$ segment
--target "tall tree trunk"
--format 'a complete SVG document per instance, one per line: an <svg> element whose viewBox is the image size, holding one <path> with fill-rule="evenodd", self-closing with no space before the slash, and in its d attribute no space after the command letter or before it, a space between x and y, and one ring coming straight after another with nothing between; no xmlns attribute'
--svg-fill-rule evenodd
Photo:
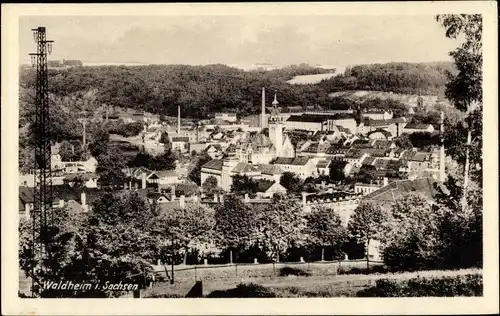
<svg viewBox="0 0 500 316"><path fill-rule="evenodd" d="M468 105L467 110L467 127L468 131L467 132L467 139L465 157L464 175L462 200L461 202L462 210L465 211L467 207L467 192L469 180L469 173L470 157L471 135L472 124L470 116L470 105Z"/></svg>
<svg viewBox="0 0 500 316"><path fill-rule="evenodd" d="M367 239L366 244L366 259L367 269L367 273L369 273L369 247L370 239Z"/></svg>
<svg viewBox="0 0 500 316"><path fill-rule="evenodd" d="M188 247L187 248L186 246L183 260L183 264L186 265L187 263Z"/></svg>

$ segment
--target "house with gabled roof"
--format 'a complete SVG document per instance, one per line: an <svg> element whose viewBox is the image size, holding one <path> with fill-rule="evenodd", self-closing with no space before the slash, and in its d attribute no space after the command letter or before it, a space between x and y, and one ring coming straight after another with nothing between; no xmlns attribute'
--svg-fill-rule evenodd
<svg viewBox="0 0 500 316"><path fill-rule="evenodd" d="M264 179L261 179L257 180L257 196L261 198L271 198L276 194L286 194L287 191L285 187L282 186L279 182L280 181L272 181Z"/></svg>
<svg viewBox="0 0 500 316"><path fill-rule="evenodd" d="M404 127L403 132L408 134L415 133L432 133L436 130L432 124L428 124L412 121L411 121Z"/></svg>
<svg viewBox="0 0 500 316"><path fill-rule="evenodd" d="M317 159L313 159L304 155L303 157L297 157L293 158L285 157L277 157L273 164L278 166L285 172L292 172L299 176L299 177L304 179L308 177L313 176L313 177L318 175L316 167Z"/></svg>
<svg viewBox="0 0 500 316"><path fill-rule="evenodd" d="M208 154L212 159L219 159L223 157L224 151L221 145L219 144L208 144L204 150L204 152Z"/></svg>
<svg viewBox="0 0 500 316"><path fill-rule="evenodd" d="M381 140L388 140L393 138L393 137L392 133L386 130L379 128L376 129L368 133L367 136L371 139L376 140L374 139Z"/></svg>
<svg viewBox="0 0 500 316"><path fill-rule="evenodd" d="M363 200L376 202L385 205L390 205L399 200L408 194L418 194L426 198L431 202L435 196L436 192L434 185L436 180L429 178L421 178L413 180L405 180L395 181L363 197Z"/></svg>
<svg viewBox="0 0 500 316"><path fill-rule="evenodd" d="M190 148L190 141L188 136L174 136L172 137L171 138L171 147L173 151L177 151L181 153L184 153L189 152Z"/></svg>
<svg viewBox="0 0 500 316"><path fill-rule="evenodd" d="M355 167L360 167L362 162L365 158L369 156L367 152L366 151L361 149L351 148L345 155L343 159L343 160L348 162L350 164Z"/></svg>

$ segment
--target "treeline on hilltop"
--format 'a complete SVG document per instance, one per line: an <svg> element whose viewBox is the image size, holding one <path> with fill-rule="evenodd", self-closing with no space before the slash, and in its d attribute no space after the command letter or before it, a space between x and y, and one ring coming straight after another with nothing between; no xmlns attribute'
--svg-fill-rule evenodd
<svg viewBox="0 0 500 316"><path fill-rule="evenodd" d="M439 94L444 92L444 87L448 79L447 73L454 71L452 62L436 62L434 63L394 63L380 64L360 65L346 68L344 74L325 80L321 84L326 88L330 88L331 92L350 90L363 90L391 92L405 94L413 94L434 95Z"/></svg>
<svg viewBox="0 0 500 316"><path fill-rule="evenodd" d="M76 105L90 90L95 92L94 99L96 106L106 105L117 106L166 115L175 115L180 104L183 117L204 119L219 111L228 111L237 113L242 116L260 113L261 95L261 88L266 87L266 102L270 106L276 92L281 106L320 106L333 109L346 107L342 102L329 100L327 93L351 89L376 90L409 93L435 94L443 90L446 79L447 64L423 64L391 63L380 65L361 65L347 69L346 74L324 80L318 84L292 85L285 82L296 76L332 72L332 69L322 69L304 65L294 66L268 71L261 70L247 71L223 65L194 66L184 65L112 66L86 67L77 67L49 70L49 90L57 98L68 100L73 108L82 109L82 104ZM22 90L33 90L35 83L35 70L29 69L21 69L20 80Z"/></svg>

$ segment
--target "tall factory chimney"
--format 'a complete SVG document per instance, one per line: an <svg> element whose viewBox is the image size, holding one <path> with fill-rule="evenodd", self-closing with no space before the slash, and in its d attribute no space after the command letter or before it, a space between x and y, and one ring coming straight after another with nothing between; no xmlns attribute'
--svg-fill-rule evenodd
<svg viewBox="0 0 500 316"><path fill-rule="evenodd" d="M266 123L265 116L266 118L265 111L265 89L263 86L262 91L262 100L261 119L261 129L265 128L266 127Z"/></svg>
<svg viewBox="0 0 500 316"><path fill-rule="evenodd" d="M441 111L440 133L440 140L441 144L440 153L440 173L439 171L440 176L439 178L441 182L444 182L446 177L445 164L445 159L444 138L444 113L445 112Z"/></svg>
<svg viewBox="0 0 500 316"><path fill-rule="evenodd" d="M86 146L86 122L85 118L82 122L83 126L83 131L82 142L84 149Z"/></svg>
<svg viewBox="0 0 500 316"><path fill-rule="evenodd" d="M181 118L180 109L180 105L178 105L178 121L177 132L180 136L181 128Z"/></svg>

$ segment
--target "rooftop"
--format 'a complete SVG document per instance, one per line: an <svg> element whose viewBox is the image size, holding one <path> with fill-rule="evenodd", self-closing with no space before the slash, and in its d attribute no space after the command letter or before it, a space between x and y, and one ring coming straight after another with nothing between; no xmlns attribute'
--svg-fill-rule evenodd
<svg viewBox="0 0 500 316"><path fill-rule="evenodd" d="M390 132L380 128L378 128L374 131L372 131L367 134L369 137L371 134L378 133L376 132L381 133L385 136L384 137L388 138L392 136L392 134Z"/></svg>
<svg viewBox="0 0 500 316"><path fill-rule="evenodd" d="M257 180L257 192L265 192L276 182L268 180L264 179L261 179Z"/></svg>
<svg viewBox="0 0 500 316"><path fill-rule="evenodd" d="M278 157L274 163L276 164L293 165L305 165L309 162L310 158L308 157L297 157L293 158L285 157Z"/></svg>
<svg viewBox="0 0 500 316"><path fill-rule="evenodd" d="M380 189L365 196L364 199L369 200L375 200L384 202L392 202L396 201L401 198L405 195L413 192L422 194L426 197L430 198L434 197L435 191L433 186L436 180L429 178L420 178L422 179L410 180L405 180L397 181L393 182L386 186Z"/></svg>
<svg viewBox="0 0 500 316"><path fill-rule="evenodd" d="M271 175L282 174L283 172L283 171L279 166L268 164L260 164L262 165L258 165L258 168L262 174Z"/></svg>
<svg viewBox="0 0 500 316"><path fill-rule="evenodd" d="M223 162L221 159L216 159L212 160L203 165L202 168L214 170L222 170Z"/></svg>
<svg viewBox="0 0 500 316"><path fill-rule="evenodd" d="M176 136L172 137L172 142L189 142L189 137L181 136Z"/></svg>
<svg viewBox="0 0 500 316"><path fill-rule="evenodd" d="M352 114L342 113L338 113L336 114L328 114L324 115L316 114L311 114L293 115L288 118L287 121L304 122L315 122L320 123L325 122L329 120L353 119L355 118Z"/></svg>
<svg viewBox="0 0 500 316"><path fill-rule="evenodd" d="M417 152L409 159L412 161L422 162L427 161L430 159L430 153L424 152Z"/></svg>
<svg viewBox="0 0 500 316"><path fill-rule="evenodd" d="M412 120L412 121L408 123L405 127L405 129L417 129L426 130L429 126L433 124L428 124L417 122L416 122Z"/></svg>

